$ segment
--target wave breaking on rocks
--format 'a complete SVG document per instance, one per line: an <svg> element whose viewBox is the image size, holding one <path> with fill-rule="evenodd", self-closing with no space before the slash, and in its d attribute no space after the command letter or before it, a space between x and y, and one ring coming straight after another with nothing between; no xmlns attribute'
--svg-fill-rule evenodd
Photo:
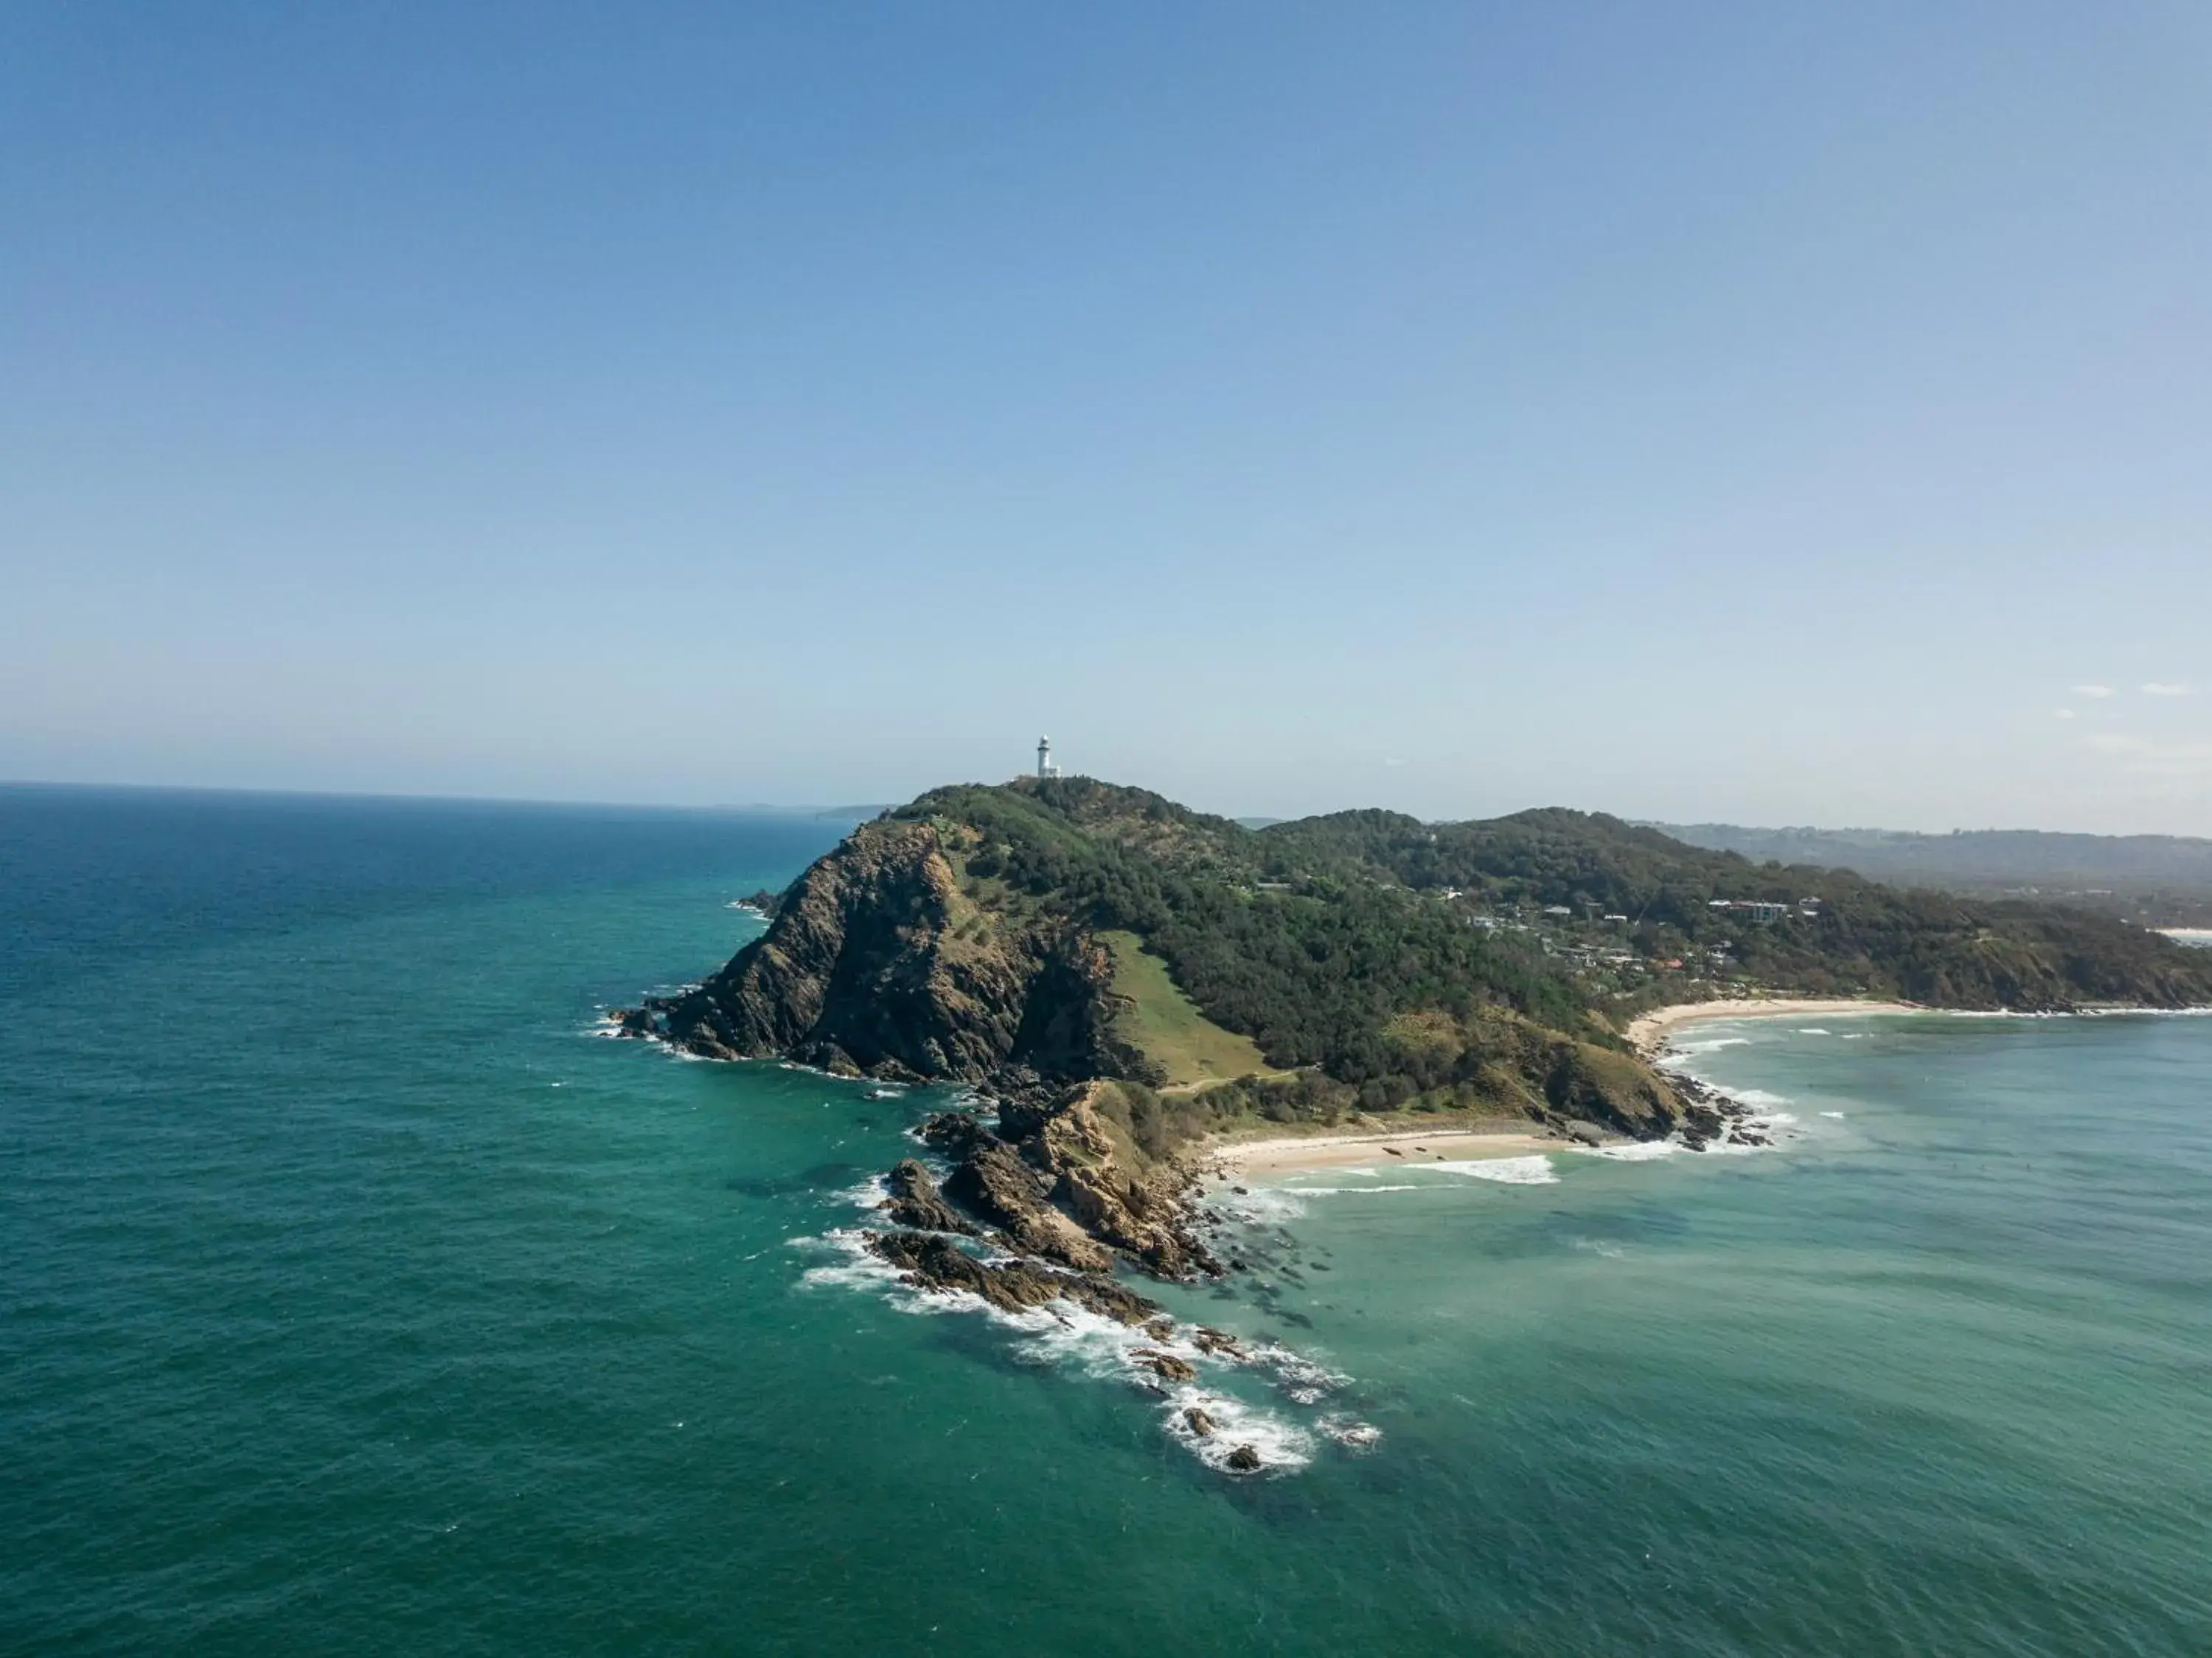
<svg viewBox="0 0 2212 1658"><path fill-rule="evenodd" d="M834 1256L802 1274L804 1285L866 1290L909 1313L959 1313L988 1317L1014 1335L1023 1357L1121 1383L1152 1399L1163 1432L1209 1469L1234 1478L1291 1473L1309 1465L1323 1443L1362 1452L1380 1442L1381 1431L1337 1404L1352 1379L1271 1340L1177 1318L1117 1275L1122 1259L1051 1204L1058 1183L973 1112L938 1112L919 1129L934 1169L920 1156L904 1159L884 1179L845 1195L864 1211L861 1223L791 1240L792 1247ZM1178 1186L1169 1211L1146 1203L1109 1230L1157 1276L1201 1282L1225 1270L1196 1234L1220 1221ZM1273 1393L1277 1405L1249 1397L1255 1386Z"/></svg>

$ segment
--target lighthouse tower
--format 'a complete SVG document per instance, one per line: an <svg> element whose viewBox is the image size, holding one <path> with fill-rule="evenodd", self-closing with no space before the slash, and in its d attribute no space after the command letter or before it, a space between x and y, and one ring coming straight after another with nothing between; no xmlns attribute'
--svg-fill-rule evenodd
<svg viewBox="0 0 2212 1658"><path fill-rule="evenodd" d="M1041 736L1037 747L1037 776L1041 780L1059 776L1059 768L1053 759L1049 737Z"/></svg>

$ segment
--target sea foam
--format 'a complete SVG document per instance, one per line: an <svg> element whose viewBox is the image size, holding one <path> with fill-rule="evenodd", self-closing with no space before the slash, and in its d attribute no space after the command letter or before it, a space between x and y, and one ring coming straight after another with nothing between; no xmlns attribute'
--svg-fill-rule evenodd
<svg viewBox="0 0 2212 1658"><path fill-rule="evenodd" d="M1261 1460L1260 1476L1292 1473L1312 1461L1316 1435L1283 1413L1204 1383L1205 1373L1249 1370L1265 1375L1291 1405L1311 1407L1351 1381L1350 1377L1274 1343L1250 1342L1239 1351L1199 1348L1188 1324L1163 1338L1063 1300L1009 1313L967 1291L925 1289L905 1282L905 1274L867 1249L867 1228L843 1228L787 1240L787 1247L833 1257L801 1272L802 1289L856 1290L874 1295L898 1312L914 1314L965 1314L981 1316L1016 1338L1012 1355L1018 1362L1073 1371L1095 1379L1117 1381L1160 1398L1163 1431L1210 1469L1235 1473L1228 1460L1240 1447L1250 1446ZM1361 1449L1380 1440L1380 1431L1341 1413L1316 1427L1322 1437ZM1170 1383L1146 1362L1145 1354L1166 1354L1201 1373L1199 1382ZM885 1190L880 1179L833 1194L831 1199L872 1211ZM1193 1430L1185 1412L1195 1406L1216 1425L1210 1436ZM996 1252L985 1252L984 1259L1006 1259Z"/></svg>
<svg viewBox="0 0 2212 1658"><path fill-rule="evenodd" d="M1538 1185L1557 1183L1558 1177L1548 1157L1540 1154L1522 1157L1435 1161L1419 1166L1425 1168L1506 1185Z"/></svg>
<svg viewBox="0 0 2212 1658"><path fill-rule="evenodd" d="M1676 1038L1670 1045L1666 1058L1681 1059L1692 1058L1734 1046L1749 1045L1752 1039L1740 1036L1724 1036L1699 1039Z"/></svg>
<svg viewBox="0 0 2212 1658"><path fill-rule="evenodd" d="M1222 1472L1231 1472L1230 1458L1242 1447L1249 1446L1261 1457L1261 1472L1291 1472L1310 1464L1315 1450L1313 1434L1275 1413L1249 1405L1232 1395L1210 1391L1194 1384L1170 1389L1160 1409L1164 1431L1208 1467ZM1190 1424L1187 1412L1194 1408L1203 1411L1213 1423L1214 1432L1201 1436Z"/></svg>
<svg viewBox="0 0 2212 1658"><path fill-rule="evenodd" d="M1274 1225L1304 1216L1307 1211L1300 1195L1305 1189L1280 1186L1259 1186L1237 1193L1217 1187L1204 1198L1205 1208L1224 1218L1247 1225Z"/></svg>

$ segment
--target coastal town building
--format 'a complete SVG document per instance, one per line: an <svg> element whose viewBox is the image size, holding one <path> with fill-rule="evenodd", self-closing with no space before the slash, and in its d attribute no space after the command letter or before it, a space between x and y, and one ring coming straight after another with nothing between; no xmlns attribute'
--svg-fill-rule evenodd
<svg viewBox="0 0 2212 1658"><path fill-rule="evenodd" d="M1742 914L1756 924L1770 924L1782 918L1790 912L1790 906L1784 903L1754 900L1735 900L1717 899L1709 901L1708 907L1714 910L1725 910Z"/></svg>

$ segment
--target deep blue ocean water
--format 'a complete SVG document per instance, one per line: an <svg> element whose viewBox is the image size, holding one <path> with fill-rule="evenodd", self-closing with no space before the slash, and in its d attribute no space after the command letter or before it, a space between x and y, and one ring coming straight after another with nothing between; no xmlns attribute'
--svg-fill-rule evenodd
<svg viewBox="0 0 2212 1658"><path fill-rule="evenodd" d="M775 817L98 791L0 790L0 1652L560 1653L2205 1653L2212 1633L2212 1019L1865 1020L1698 1027L1691 1064L1790 1119L1774 1153L1629 1161L1564 1153L1507 1171L1296 1176L1237 1202L1257 1275L1175 1306L1281 1350L1275 1364L1207 1380L1297 1466L1238 1482L1195 1458L1100 1332L927 1315L836 1247L867 1178L912 1149L902 1131L930 1104L773 1066L700 1064L592 1034L600 1009L713 968L757 926L727 904L826 849L835 826Z"/></svg>

